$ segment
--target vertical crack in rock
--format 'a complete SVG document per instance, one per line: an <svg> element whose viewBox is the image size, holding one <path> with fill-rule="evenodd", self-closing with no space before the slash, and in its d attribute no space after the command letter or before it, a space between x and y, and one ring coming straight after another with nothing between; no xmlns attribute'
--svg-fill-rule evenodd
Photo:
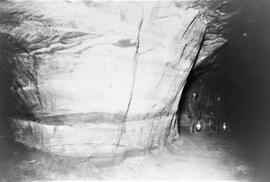
<svg viewBox="0 0 270 182"><path fill-rule="evenodd" d="M195 21L200 15L201 14L198 14L195 16L194 17L186 29L182 36L183 38L185 36L188 31Z"/></svg>
<svg viewBox="0 0 270 182"><path fill-rule="evenodd" d="M170 129L166 130L168 132L165 134L168 139L170 135L172 130L173 130L174 127L175 129L176 123L176 116L175 118L176 114L175 112L172 116L172 118L170 122L168 128ZM165 143L166 145L166 140Z"/></svg>
<svg viewBox="0 0 270 182"><path fill-rule="evenodd" d="M181 83L178 87L176 93L174 97L171 101L171 102L166 105L163 109L164 110L168 107L170 107L169 110L171 110L171 107L172 107L174 102L180 97L181 93L181 91L184 87L186 83L187 79L189 75L189 73L187 76ZM189 70L192 70L194 67L198 58L200 53L203 46L204 40L205 42L206 29L207 28L205 28L201 36L201 41L197 44L199 44L198 46L198 50L194 59L192 62L191 66L190 66ZM175 122L175 118L174 117L176 113L173 113L173 116L171 122L170 120L170 124L168 128L168 133L166 135L168 138L170 134L172 129L174 129L171 127L176 125L172 123Z"/></svg>
<svg viewBox="0 0 270 182"><path fill-rule="evenodd" d="M36 57L35 56L31 56L33 60L33 71L34 77L33 81L35 89L35 93L40 105L41 109L42 110L43 110L43 106L40 93L38 85L38 78L37 80L38 76L38 72L37 74L38 66L38 62Z"/></svg>
<svg viewBox="0 0 270 182"><path fill-rule="evenodd" d="M199 48L194 60L193 65L192 63L192 68L191 69L195 66L198 59L203 46L205 39L206 33L206 29L205 29L202 35L202 38L200 42L199 43Z"/></svg>
<svg viewBox="0 0 270 182"><path fill-rule="evenodd" d="M188 45L188 43L185 44L180 57L178 61L178 65L179 64L184 55L185 52Z"/></svg>
<svg viewBox="0 0 270 182"><path fill-rule="evenodd" d="M139 55L140 41L141 28L143 23L144 15L144 11L142 14L142 18L139 24L138 29L137 39L136 50L133 59L133 65L134 63L133 72L133 78L132 83L131 90L129 98L129 100L126 111L123 118L121 131L119 138L116 145L115 154L118 148L122 137L125 132L125 128L126 128L125 124L127 119L127 117L130 107L131 104L134 91L136 78L137 68Z"/></svg>
<svg viewBox="0 0 270 182"><path fill-rule="evenodd" d="M197 47L198 44L198 50L195 57L193 61L191 61L191 64L189 68L189 71L192 70L196 63L199 56L205 40L206 30L206 28L205 28L201 35L200 41L196 45L195 47ZM175 96L171 100L168 104L165 105L161 111L162 112L164 112L167 108L172 107L172 106L176 99L179 95L181 90L184 86L187 78L183 80L177 89ZM189 44L189 42L187 42L184 46L184 47L180 56L180 57L176 58L178 59L174 65L173 66L174 70L179 63L180 65L180 61L183 57L185 53L186 49ZM196 19L201 16L201 14L197 14L192 20L187 27L182 37L184 37L185 33L186 35L187 33L190 28L194 23ZM164 73L163 72L162 78L164 77ZM172 108L168 109L171 110L171 109ZM192 39L191 41L193 41ZM188 75L187 76L188 78Z"/></svg>
<svg viewBox="0 0 270 182"><path fill-rule="evenodd" d="M139 55L140 40L140 36L142 24L143 22L143 17L140 22L138 30L137 43L136 49L133 60L134 65L133 72L132 88L131 89L130 96L127 109L123 120L123 123L125 123L127 116L131 103L132 99L135 86L136 76L137 71L137 67Z"/></svg>

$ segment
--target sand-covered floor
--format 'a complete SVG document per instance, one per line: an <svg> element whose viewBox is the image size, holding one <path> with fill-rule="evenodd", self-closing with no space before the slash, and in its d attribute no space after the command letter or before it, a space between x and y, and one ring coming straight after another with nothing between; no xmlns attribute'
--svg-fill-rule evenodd
<svg viewBox="0 0 270 182"><path fill-rule="evenodd" d="M129 157L117 165L111 166L97 166L89 160L72 160L58 159L46 154L31 150L26 150L24 147L16 145L6 138L0 138L1 142L1 146L0 181L13 181L54 180L178 180L182 181L191 180L208 181L213 180L217 181L224 180L249 181L251 175L253 170L243 158L241 152L240 148L231 138L228 134L204 133L199 133L194 135L184 134L171 145L158 150L158 148L145 155Z"/></svg>

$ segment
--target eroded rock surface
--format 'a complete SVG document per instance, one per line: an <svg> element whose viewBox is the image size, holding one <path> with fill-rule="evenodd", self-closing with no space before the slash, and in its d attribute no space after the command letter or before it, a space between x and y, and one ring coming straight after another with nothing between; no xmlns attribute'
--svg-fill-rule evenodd
<svg viewBox="0 0 270 182"><path fill-rule="evenodd" d="M179 101L186 79L198 59L197 65L202 62L226 41L216 35L208 36L206 31L207 23L204 16L204 12L191 6L193 2L182 1L172 2L113 2L107 3L87 1L77 2L59 1L55 2L43 1L21 1L17 2L1 2L1 15L0 36L12 46L2 45L2 51L12 52L5 57L6 65L12 65L12 74L10 78L12 83L10 97L14 98L18 112L11 117L17 141L29 146L61 155L70 156L112 156L135 150L145 150L171 141L173 137L177 137L175 115ZM206 41L205 37L211 37L211 40ZM17 64L10 63L11 60Z"/></svg>

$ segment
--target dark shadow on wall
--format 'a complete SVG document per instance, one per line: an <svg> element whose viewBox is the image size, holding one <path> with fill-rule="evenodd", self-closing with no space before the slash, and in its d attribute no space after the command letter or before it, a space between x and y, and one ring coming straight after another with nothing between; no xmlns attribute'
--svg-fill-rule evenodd
<svg viewBox="0 0 270 182"><path fill-rule="evenodd" d="M17 40L12 36L8 34L0 33L0 117L1 121L0 122L0 136L12 135L9 119L7 119L11 117L22 116L27 117L31 116L30 110L25 102L20 98L22 98L18 91L22 88L22 81L23 83L25 73L21 73L24 71L23 66L16 55L26 52L24 46Z"/></svg>
<svg viewBox="0 0 270 182"><path fill-rule="evenodd" d="M18 92L20 88L23 77L20 73L18 68L22 68L18 59L16 55L21 53L25 53L25 49L21 43L12 36L8 34L0 33L0 181L4 180L9 178L11 173L13 174L11 168L20 159L18 153L20 153L20 156L25 155L26 149L21 145L15 142L13 136L10 119L11 117L22 116L27 117L31 116L31 112L27 106L21 98Z"/></svg>

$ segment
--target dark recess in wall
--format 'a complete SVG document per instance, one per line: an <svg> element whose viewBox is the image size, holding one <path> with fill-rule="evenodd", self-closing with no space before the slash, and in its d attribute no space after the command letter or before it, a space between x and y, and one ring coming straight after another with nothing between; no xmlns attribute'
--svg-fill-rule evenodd
<svg viewBox="0 0 270 182"><path fill-rule="evenodd" d="M245 7L241 14L233 18L232 22L225 28L226 32L224 35L229 41L220 56L216 58L217 62L217 66L213 69L202 74L196 77L190 75L183 93L183 98L187 97L194 88L200 88L199 80L208 80L207 82L203 81L204 87L210 87L209 91L219 94L221 89L224 95L226 107L226 114L231 122L233 130L232 134L234 138L241 146L246 156L256 167L256 173L255 177L257 181L269 179L270 164L270 160L269 156L270 152L270 73L270 63L269 59L270 47L270 20L270 1L266 0L246 0ZM185 99L181 99L180 108L185 104ZM212 86L206 83L212 81ZM207 94L201 96L206 98Z"/></svg>

